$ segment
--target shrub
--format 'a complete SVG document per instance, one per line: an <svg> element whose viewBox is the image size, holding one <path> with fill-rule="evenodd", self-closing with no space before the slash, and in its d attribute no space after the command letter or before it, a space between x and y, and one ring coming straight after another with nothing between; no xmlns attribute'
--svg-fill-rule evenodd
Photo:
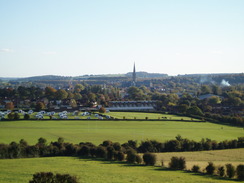
<svg viewBox="0 0 244 183"><path fill-rule="evenodd" d="M225 170L224 166L220 166L219 168L218 166L218 175L222 177L225 175Z"/></svg>
<svg viewBox="0 0 244 183"><path fill-rule="evenodd" d="M106 113L106 108L102 107L99 109L99 113Z"/></svg>
<svg viewBox="0 0 244 183"><path fill-rule="evenodd" d="M191 172L199 173L200 171L200 167L198 165L194 165L191 170L193 171Z"/></svg>
<svg viewBox="0 0 244 183"><path fill-rule="evenodd" d="M176 157L172 157L171 160L170 164L169 162L169 167L173 169L177 169L181 170L185 169L186 165L184 164L186 164L185 159L184 157L178 157L180 158Z"/></svg>
<svg viewBox="0 0 244 183"><path fill-rule="evenodd" d="M82 146L80 150L77 152L79 156L81 156L86 157L90 155L90 148L87 146Z"/></svg>
<svg viewBox="0 0 244 183"><path fill-rule="evenodd" d="M99 146L96 150L96 157L101 158L106 158L107 154L107 152L105 148L101 146Z"/></svg>
<svg viewBox="0 0 244 183"><path fill-rule="evenodd" d="M244 180L244 165L238 165L236 171L238 180L239 179L240 180Z"/></svg>
<svg viewBox="0 0 244 183"><path fill-rule="evenodd" d="M130 153L128 153L126 159L128 163L135 163L136 162L136 158L137 154L132 152Z"/></svg>
<svg viewBox="0 0 244 183"><path fill-rule="evenodd" d="M136 155L136 162L137 164L141 164L143 160L142 159L140 155Z"/></svg>
<svg viewBox="0 0 244 183"><path fill-rule="evenodd" d="M145 153L143 156L143 160L147 166L148 165L154 166L156 162L156 155L151 153Z"/></svg>
<svg viewBox="0 0 244 183"><path fill-rule="evenodd" d="M25 120L29 120L30 119L30 115L29 114L25 114L24 117Z"/></svg>
<svg viewBox="0 0 244 183"><path fill-rule="evenodd" d="M226 164L226 173L229 178L233 178L235 175L235 167L231 164Z"/></svg>
<svg viewBox="0 0 244 183"><path fill-rule="evenodd" d="M118 162L119 161L123 161L125 158L125 156L123 152L118 152L117 157Z"/></svg>
<svg viewBox="0 0 244 183"><path fill-rule="evenodd" d="M46 183L50 182L61 183L67 182L68 183L78 183L78 181L77 177L69 175L70 174L56 174L56 175L51 172L38 172L40 173L35 173L33 176L32 180L29 181L29 183Z"/></svg>
<svg viewBox="0 0 244 183"><path fill-rule="evenodd" d="M209 162L207 168L206 166L206 170L207 174L212 175L214 174L215 169L215 165L211 162Z"/></svg>

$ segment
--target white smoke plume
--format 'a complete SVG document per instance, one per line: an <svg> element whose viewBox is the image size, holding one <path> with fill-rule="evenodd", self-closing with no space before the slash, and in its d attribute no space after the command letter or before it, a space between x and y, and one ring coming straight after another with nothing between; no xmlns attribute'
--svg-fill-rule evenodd
<svg viewBox="0 0 244 183"><path fill-rule="evenodd" d="M223 79L221 82L221 85L224 86L230 86L229 82Z"/></svg>

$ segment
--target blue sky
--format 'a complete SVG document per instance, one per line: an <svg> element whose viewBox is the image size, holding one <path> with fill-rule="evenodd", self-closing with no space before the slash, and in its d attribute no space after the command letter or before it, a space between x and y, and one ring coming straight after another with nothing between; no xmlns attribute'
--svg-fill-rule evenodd
<svg viewBox="0 0 244 183"><path fill-rule="evenodd" d="M0 0L0 62L1 68L0 77L22 77L51 74L55 75L76 76L87 74L107 74L131 72L135 61L137 71L144 71L158 73L166 73L170 75L198 73L242 73L244 69L244 0L238 0L119 0L43 0L39 1L27 0Z"/></svg>

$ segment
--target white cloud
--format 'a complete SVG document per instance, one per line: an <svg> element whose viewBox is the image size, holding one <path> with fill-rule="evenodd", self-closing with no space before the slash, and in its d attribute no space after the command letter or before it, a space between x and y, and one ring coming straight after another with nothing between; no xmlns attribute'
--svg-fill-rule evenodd
<svg viewBox="0 0 244 183"><path fill-rule="evenodd" d="M0 49L0 52L13 52L13 50L12 49L4 48L2 49Z"/></svg>
<svg viewBox="0 0 244 183"><path fill-rule="evenodd" d="M53 51L47 51L42 53L45 55L54 55L58 53L54 51Z"/></svg>

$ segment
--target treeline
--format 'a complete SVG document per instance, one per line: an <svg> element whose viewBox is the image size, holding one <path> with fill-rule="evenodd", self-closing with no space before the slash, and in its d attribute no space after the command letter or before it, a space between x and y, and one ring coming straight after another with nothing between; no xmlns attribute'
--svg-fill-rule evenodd
<svg viewBox="0 0 244 183"><path fill-rule="evenodd" d="M62 156L78 156L85 157L104 158L110 160L123 160L126 155L136 153L142 153L171 152L192 151L215 150L221 149L244 148L244 137L240 137L236 140L227 140L220 142L214 140L208 139L203 139L199 142L183 138L179 135L178 135L175 140L170 140L163 143L153 140L142 141L140 145L137 144L137 141L129 140L127 143L121 144L117 142L113 143L112 141L108 140L97 146L89 142L83 143L75 144L64 142L64 138L60 138L55 142L47 143L46 139L40 137L35 145L29 145L25 140L21 139L19 143L13 142L9 144L0 144L0 159L19 158L45 157Z"/></svg>

